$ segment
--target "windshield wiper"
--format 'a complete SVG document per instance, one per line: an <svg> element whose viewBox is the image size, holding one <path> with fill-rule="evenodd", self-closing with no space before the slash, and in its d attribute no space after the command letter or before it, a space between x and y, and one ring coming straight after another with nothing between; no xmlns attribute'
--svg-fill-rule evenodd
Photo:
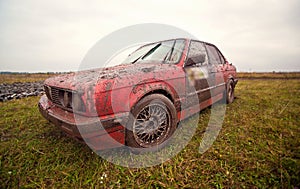
<svg viewBox="0 0 300 189"><path fill-rule="evenodd" d="M139 60L143 55L139 56L138 58L131 62L131 64L133 64Z"/></svg>
<svg viewBox="0 0 300 189"><path fill-rule="evenodd" d="M150 55L160 46L161 46L161 43L160 43L156 45L144 54L138 57L138 58L131 62L133 64L139 60L139 59L143 59Z"/></svg>

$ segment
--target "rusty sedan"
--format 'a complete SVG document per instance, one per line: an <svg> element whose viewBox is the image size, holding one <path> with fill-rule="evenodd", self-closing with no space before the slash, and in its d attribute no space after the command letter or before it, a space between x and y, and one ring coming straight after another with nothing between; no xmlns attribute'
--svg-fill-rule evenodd
<svg viewBox="0 0 300 189"><path fill-rule="evenodd" d="M229 62L215 45L197 40L178 38L143 45L128 56L120 65L76 72L47 79L44 83L45 95L41 97L38 106L42 115L60 128L69 135L87 143L94 151L123 146L127 146L139 149L153 148L158 149L165 145L176 129L180 121L219 101L223 100L228 103L232 103L234 99L234 90L237 83L236 68Z"/></svg>

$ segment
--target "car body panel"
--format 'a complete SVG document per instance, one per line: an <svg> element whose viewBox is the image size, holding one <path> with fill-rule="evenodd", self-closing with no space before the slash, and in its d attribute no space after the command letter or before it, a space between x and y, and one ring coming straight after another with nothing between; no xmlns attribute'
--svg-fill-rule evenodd
<svg viewBox="0 0 300 189"><path fill-rule="evenodd" d="M180 121L192 115L209 106L213 103L223 98L224 91L228 80L233 79L235 84L237 83L236 74L236 68L228 62L217 48L210 44L195 40L185 39L185 44L178 62L174 64L157 61L147 61L141 60L137 63L131 64L123 64L113 67L96 69L61 75L56 77L50 78L45 81L45 88L47 96L45 94L39 102L39 108L42 115L48 120L58 126L68 134L82 141L82 139L91 147L96 150L119 147L125 144L125 126L131 111L141 99L150 94L157 93L165 95L171 100L175 107L177 112L177 120ZM186 65L190 60L192 49L191 42L194 42L201 45L201 52L206 53L205 64ZM215 64L210 61L207 51L207 45L211 45L222 59L222 63ZM76 110L75 103L82 104L84 108ZM74 103L75 96L79 99ZM72 97L72 102L68 102Z"/></svg>

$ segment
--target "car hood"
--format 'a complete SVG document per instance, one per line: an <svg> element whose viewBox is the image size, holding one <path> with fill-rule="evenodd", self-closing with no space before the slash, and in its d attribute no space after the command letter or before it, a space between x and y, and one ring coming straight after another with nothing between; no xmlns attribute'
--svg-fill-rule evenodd
<svg viewBox="0 0 300 189"><path fill-rule="evenodd" d="M95 86L98 82L116 79L116 78L120 81L124 80L129 77L132 81L132 78L139 78L139 80L148 73L157 73L157 78L161 76L165 73L178 68L175 64L164 64L159 62L155 62L141 62L134 64L124 64L112 67L102 68L87 70L65 74L50 78L45 81L45 85L54 86L60 88L66 88L72 90L76 90L81 89L92 86Z"/></svg>

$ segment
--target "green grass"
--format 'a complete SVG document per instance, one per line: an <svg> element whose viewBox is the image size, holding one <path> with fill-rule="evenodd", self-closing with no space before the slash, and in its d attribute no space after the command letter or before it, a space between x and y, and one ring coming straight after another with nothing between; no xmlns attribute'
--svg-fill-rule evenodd
<svg viewBox="0 0 300 189"><path fill-rule="evenodd" d="M300 72L273 72L275 73L267 72L259 72L261 73L253 72L238 72L237 74L238 78L253 79L272 79L270 78L279 79L300 79Z"/></svg>
<svg viewBox="0 0 300 189"><path fill-rule="evenodd" d="M150 188L157 187L180 188L185 187L194 188L292 188L300 185L300 149L299 145L300 131L299 127L300 115L300 80L293 79L285 80L251 80L246 79L239 81L236 90L236 97L235 102L227 106L226 115L221 132L211 148L203 154L198 152L203 131L206 127L210 116L210 108L201 112L197 131L195 135L186 147L177 155L165 163L148 168L126 168L112 164L93 153L87 146L67 137L40 115L36 105L40 97L33 97L0 103L0 133L1 137L0 150L0 188L15 188L19 187L30 188L113 188L138 188L143 187Z"/></svg>

